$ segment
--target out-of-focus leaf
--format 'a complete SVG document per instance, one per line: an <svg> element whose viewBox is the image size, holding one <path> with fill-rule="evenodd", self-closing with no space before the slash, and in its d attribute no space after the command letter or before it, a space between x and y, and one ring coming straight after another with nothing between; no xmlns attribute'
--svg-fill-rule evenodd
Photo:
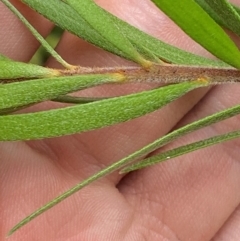
<svg viewBox="0 0 240 241"><path fill-rule="evenodd" d="M179 1L171 0L151 0L165 13L178 25L192 38L201 45L214 55L220 59L236 68L240 68L240 53L237 47L227 34L223 30L197 3L192 0L183 0Z"/></svg>
<svg viewBox="0 0 240 241"><path fill-rule="evenodd" d="M224 26L224 22L222 20L214 10L214 9L211 8L205 0L193 0L197 3L213 18L219 25Z"/></svg>
<svg viewBox="0 0 240 241"><path fill-rule="evenodd" d="M236 34L240 36L240 16L235 7L227 1L225 0L195 0L216 22L232 31Z"/></svg>

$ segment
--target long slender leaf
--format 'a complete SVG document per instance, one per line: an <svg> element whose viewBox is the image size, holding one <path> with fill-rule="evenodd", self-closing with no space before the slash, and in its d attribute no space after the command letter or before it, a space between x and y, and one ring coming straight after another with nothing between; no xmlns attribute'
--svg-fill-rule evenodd
<svg viewBox="0 0 240 241"><path fill-rule="evenodd" d="M46 1L38 0L23 0L23 2L62 28L86 40L91 43L101 47L106 50L123 57L128 58L124 53L120 51L105 39L97 32L79 15L72 8L61 1L57 0L50 0ZM112 18L125 33L134 46L143 46L148 49L158 57L170 62L178 64L201 65L215 66L218 67L229 66L221 61L212 60L201 57L187 52L167 44L159 40L144 33L138 29L113 16ZM145 54L143 50L143 55Z"/></svg>
<svg viewBox="0 0 240 241"><path fill-rule="evenodd" d="M32 80L21 82L17 82L0 86L0 110L6 110L31 104L42 101L51 99L56 98L60 95L66 94L70 92L102 84L109 83L119 82L118 76L113 74L98 74L94 75L84 75L67 77L49 78L42 79L36 80Z"/></svg>
<svg viewBox="0 0 240 241"><path fill-rule="evenodd" d="M178 147L154 156L143 160L137 163L127 167L122 170L121 169L121 173L127 173L131 171L137 170L159 163L188 153L204 148L209 147L216 144L231 140L240 137L240 130L236 131L230 132L226 134L220 135L203 140L186 145Z"/></svg>
<svg viewBox="0 0 240 241"><path fill-rule="evenodd" d="M185 94L192 89L207 85L208 83L200 81L194 81L192 82L185 82L180 84L170 85L165 87L126 96L118 97L86 104L51 110L34 113L13 115L4 116L0 116L0 141L20 140L35 139L65 135L80 132L87 131L122 122L147 114L163 106Z"/></svg>
<svg viewBox="0 0 240 241"><path fill-rule="evenodd" d="M197 3L193 0L183 0L179 1L171 0L151 0L164 12L178 25L192 38L201 45L214 55L220 59L237 68L240 68L240 53L237 47L227 34L223 30Z"/></svg>

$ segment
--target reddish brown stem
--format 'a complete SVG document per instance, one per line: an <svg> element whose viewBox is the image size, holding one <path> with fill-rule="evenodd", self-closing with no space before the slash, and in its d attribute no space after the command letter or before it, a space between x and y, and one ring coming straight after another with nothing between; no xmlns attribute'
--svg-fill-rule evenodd
<svg viewBox="0 0 240 241"><path fill-rule="evenodd" d="M91 68L81 69L79 72L77 68L73 71L61 71L63 75L68 75L91 74L97 74L118 73L125 77L125 82L133 82L156 83L177 83L194 80L201 79L206 79L212 84L229 83L233 83L240 82L240 70L232 68L218 68L195 66L173 65L166 64L162 65L155 64L147 69L142 68L137 66L130 67L110 68Z"/></svg>

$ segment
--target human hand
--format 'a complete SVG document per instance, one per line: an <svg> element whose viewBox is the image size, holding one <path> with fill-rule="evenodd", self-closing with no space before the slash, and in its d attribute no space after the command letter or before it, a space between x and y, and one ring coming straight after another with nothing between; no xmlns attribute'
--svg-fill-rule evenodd
<svg viewBox="0 0 240 241"><path fill-rule="evenodd" d="M232 241L239 240L239 207L240 196L239 192L240 172L238 152L239 139L177 158L161 164L122 176L116 173L94 183L75 194L28 224L11 236L8 240L56 240L60 241L73 240L152 240L186 240L203 241L212 239L216 241L225 240ZM1 186L0 207L0 240L4 240L11 227L33 211L56 196L97 171L131 153L173 129L217 111L239 103L238 84L213 87L210 91L203 89L194 91L156 112L129 122L90 132L63 137L36 141L0 143L0 182ZM127 21L165 41L198 54L209 56L207 52L189 38L148 0L131 1L123 0L116 4L116 0L99 0L98 3ZM37 48L37 42L10 12L0 3L0 34L1 38L0 52L17 60L27 61ZM130 63L92 46L67 33L65 33L58 47L58 51L69 63L87 66L105 66L126 65ZM238 126L238 116L221 123L204 129L183 138L183 142L191 142L234 129ZM114 96L142 90L152 86L131 84L119 86L105 86L87 90L81 93L93 96ZM17 5L44 35L50 30L51 24L32 12L18 1L14 1ZM51 108L53 103L47 102L33 108ZM47 65L54 67L58 65L51 59ZM175 147L177 142L168 146Z"/></svg>

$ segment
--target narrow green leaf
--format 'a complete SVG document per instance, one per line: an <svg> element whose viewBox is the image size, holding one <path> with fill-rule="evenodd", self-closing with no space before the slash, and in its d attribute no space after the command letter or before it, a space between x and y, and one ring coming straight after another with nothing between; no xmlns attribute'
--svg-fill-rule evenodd
<svg viewBox="0 0 240 241"><path fill-rule="evenodd" d="M151 0L164 12L178 25L192 38L201 45L218 58L235 67L240 69L240 53L237 47L227 34L223 30L197 3L193 0L183 0L179 1L171 0Z"/></svg>
<svg viewBox="0 0 240 241"><path fill-rule="evenodd" d="M58 70L50 69L52 68L47 68L36 65L19 62L11 61L5 59L5 58L0 60L0 83L2 79L3 80L11 79L32 78L42 78L58 76L60 75Z"/></svg>
<svg viewBox="0 0 240 241"><path fill-rule="evenodd" d="M34 113L12 115L10 116L0 116L0 141L38 139L43 138L60 136L80 132L87 131L122 122L150 113L176 99L193 89L202 86L206 86L207 82L197 81L187 82L179 84L171 85L161 88L130 95L113 98L90 103L83 105L79 105Z"/></svg>
<svg viewBox="0 0 240 241"><path fill-rule="evenodd" d="M240 16L235 7L227 1L225 0L195 0L216 22L232 31L236 34L240 36Z"/></svg>
<svg viewBox="0 0 240 241"><path fill-rule="evenodd" d="M22 1L57 25L66 30L84 39L89 42L106 50L113 53L125 58L129 57L119 50L105 39L96 31L75 11L72 8L61 1L57 0L39 1L41 0L22 0ZM129 39L135 47L140 46L139 50L143 46L148 49L160 58L172 63L180 64L199 65L205 65L219 67L229 66L221 61L212 60L192 54L174 47L152 37L136 28L113 16L112 17L114 20ZM142 54L144 55L144 51Z"/></svg>
<svg viewBox="0 0 240 241"><path fill-rule="evenodd" d="M236 131L230 132L226 134L220 135L203 140L186 145L178 147L154 156L143 160L137 163L127 167L122 170L121 169L121 173L128 173L128 172L137 170L165 161L185 154L204 148L209 147L216 144L231 140L240 137L240 130Z"/></svg>
<svg viewBox="0 0 240 241"><path fill-rule="evenodd" d="M60 95L66 94L70 92L102 84L109 83L119 82L118 76L113 74L98 74L94 75L83 75L67 77L49 78L42 79L36 80L32 80L21 82L16 82L9 84L0 85L0 110L6 110L31 104L50 99L56 98Z"/></svg>

